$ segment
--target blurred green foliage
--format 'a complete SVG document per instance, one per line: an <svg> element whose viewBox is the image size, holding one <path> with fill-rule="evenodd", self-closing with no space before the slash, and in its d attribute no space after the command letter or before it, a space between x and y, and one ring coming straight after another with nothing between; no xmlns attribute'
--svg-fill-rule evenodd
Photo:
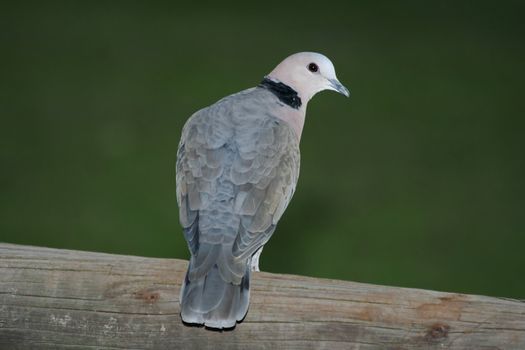
<svg viewBox="0 0 525 350"><path fill-rule="evenodd" d="M220 3L182 6L174 2L23 1L3 4L0 19L0 241L35 245L151 256L188 258L188 251L178 224L174 169L176 150L183 122L195 111L228 94L256 85L281 59L294 52L310 50L324 53L334 61L340 80L353 91L350 100L329 92L318 95L310 104L303 138L301 175L296 195L261 258L262 270L403 286L524 298L525 294L525 172L524 107L525 55L523 1L454 1L290 2L240 2L230 7Z"/></svg>

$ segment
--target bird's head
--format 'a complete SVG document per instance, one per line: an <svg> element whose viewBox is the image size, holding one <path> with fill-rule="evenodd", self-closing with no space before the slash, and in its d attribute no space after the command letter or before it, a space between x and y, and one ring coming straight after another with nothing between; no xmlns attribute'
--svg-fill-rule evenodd
<svg viewBox="0 0 525 350"><path fill-rule="evenodd" d="M285 84L296 90L303 101L307 102L317 93L324 90L334 90L348 97L350 94L347 88L340 83L336 76L335 69L331 61L325 56L321 54L312 52L300 52L292 55L286 58L269 73L267 77Z"/></svg>

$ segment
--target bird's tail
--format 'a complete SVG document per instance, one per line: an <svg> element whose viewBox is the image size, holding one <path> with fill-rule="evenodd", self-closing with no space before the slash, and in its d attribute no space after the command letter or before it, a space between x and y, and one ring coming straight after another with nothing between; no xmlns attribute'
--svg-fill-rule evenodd
<svg viewBox="0 0 525 350"><path fill-rule="evenodd" d="M198 324L203 324L208 327L220 329L234 327L237 321L241 321L247 313L249 302L249 294L250 264L246 264L246 270L240 284L234 284L229 282L225 282L221 277L218 266L216 264L211 267L206 274L195 280L190 281L189 276L192 267L190 263L180 294L181 312L182 319L185 323Z"/></svg>

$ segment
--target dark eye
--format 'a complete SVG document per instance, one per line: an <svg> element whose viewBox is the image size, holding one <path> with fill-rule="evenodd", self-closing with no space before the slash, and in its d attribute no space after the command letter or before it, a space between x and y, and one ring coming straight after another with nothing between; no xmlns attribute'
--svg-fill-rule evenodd
<svg viewBox="0 0 525 350"><path fill-rule="evenodd" d="M308 66L308 70L315 73L316 72L318 72L319 68L317 64L313 63L310 63Z"/></svg>

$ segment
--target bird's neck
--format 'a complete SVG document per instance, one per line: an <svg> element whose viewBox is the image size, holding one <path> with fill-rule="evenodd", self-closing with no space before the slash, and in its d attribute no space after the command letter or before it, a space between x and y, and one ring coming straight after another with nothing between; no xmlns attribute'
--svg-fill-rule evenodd
<svg viewBox="0 0 525 350"><path fill-rule="evenodd" d="M291 126L295 133L297 137L298 141L300 141L302 132L304 126L305 118L305 110L306 106L302 105L300 109L295 109L284 107L279 111L281 112L276 114L276 117L286 122L290 126Z"/></svg>
<svg viewBox="0 0 525 350"><path fill-rule="evenodd" d="M301 136L304 123L307 103L309 99L303 99L295 89L288 85L272 77L266 76L259 85L259 87L266 89L273 93L285 106L284 106L276 116L281 119L291 126L295 132L299 141Z"/></svg>
<svg viewBox="0 0 525 350"><path fill-rule="evenodd" d="M294 109L299 109L302 105L302 100L298 94L298 92L288 85L276 79L268 77L265 77L258 86L271 91L281 102L290 107Z"/></svg>

